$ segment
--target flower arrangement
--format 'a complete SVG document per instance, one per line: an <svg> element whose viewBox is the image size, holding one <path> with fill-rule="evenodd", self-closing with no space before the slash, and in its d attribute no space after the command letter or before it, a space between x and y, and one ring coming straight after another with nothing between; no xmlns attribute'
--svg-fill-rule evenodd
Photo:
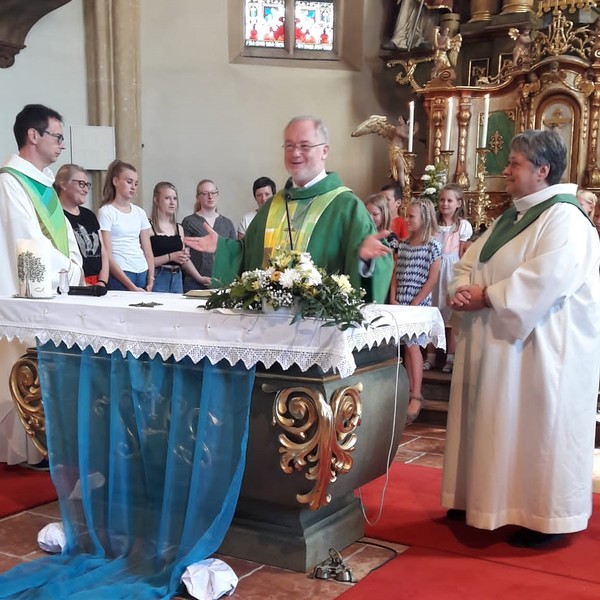
<svg viewBox="0 0 600 600"><path fill-rule="evenodd" d="M430 199L437 209L438 198L441 190L447 183L448 172L440 160L436 165L427 165L421 179L424 188L421 196Z"/></svg>
<svg viewBox="0 0 600 600"><path fill-rule="evenodd" d="M336 325L343 330L364 325L364 318L361 309L364 305L364 289L357 290L353 288L347 276L343 274L329 275L322 269L315 266L309 253L296 251L280 250L270 259L268 268L244 272L232 282L230 286L216 290L208 297L205 309L222 308L256 310L262 310L265 305L275 310L288 307L296 308L292 323L307 317L322 319L325 325Z"/></svg>

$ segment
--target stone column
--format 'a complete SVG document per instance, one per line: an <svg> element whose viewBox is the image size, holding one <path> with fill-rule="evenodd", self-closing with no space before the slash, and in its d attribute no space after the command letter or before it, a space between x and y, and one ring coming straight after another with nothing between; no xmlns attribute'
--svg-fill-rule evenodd
<svg viewBox="0 0 600 600"><path fill-rule="evenodd" d="M90 125L115 126L115 140L117 157L136 166L139 172L141 164L140 57L139 0L104 0L100 3L93 0L84 0L84 23L86 39L86 58L88 89L88 117ZM104 172L92 173L95 207L99 203ZM142 204L141 184L137 196L137 202Z"/></svg>

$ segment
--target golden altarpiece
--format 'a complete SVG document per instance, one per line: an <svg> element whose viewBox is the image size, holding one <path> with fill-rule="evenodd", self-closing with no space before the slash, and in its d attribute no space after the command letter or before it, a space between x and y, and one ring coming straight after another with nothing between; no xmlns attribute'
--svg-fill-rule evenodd
<svg viewBox="0 0 600 600"><path fill-rule="evenodd" d="M568 164L563 179L595 191L600 190L600 174L598 136L600 121L600 23L593 0L541 0L534 5L533 0L506 0L501 13L494 18L494 0L471 2L471 20L460 28L462 34L436 27L435 36L445 35L451 42L445 46L434 40L434 50L427 55L387 60L387 67L396 71L396 84L412 87L411 92L422 99L427 117L426 145L429 164L444 161L448 171L448 180L462 185L468 202L468 216L475 227L485 226L506 207L509 201L504 191L502 172L507 163L511 137L526 129L556 129L565 140L568 150ZM415 167L415 154L403 150L405 199L417 193L421 186Z"/></svg>

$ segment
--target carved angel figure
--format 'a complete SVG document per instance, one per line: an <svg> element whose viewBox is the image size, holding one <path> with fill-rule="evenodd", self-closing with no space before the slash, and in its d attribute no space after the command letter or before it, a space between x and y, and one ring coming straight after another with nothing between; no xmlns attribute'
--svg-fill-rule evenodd
<svg viewBox="0 0 600 600"><path fill-rule="evenodd" d="M530 28L525 28L521 30L514 28L509 28L508 35L516 42L513 51L513 63L515 67L519 67L531 63L530 49L532 41Z"/></svg>
<svg viewBox="0 0 600 600"><path fill-rule="evenodd" d="M357 137L372 133L375 133L389 140L388 154L390 169L390 177L403 187L405 183L404 178L404 164L403 151L406 146L406 142L409 132L409 126L402 116L398 117L396 125L389 123L387 117L379 115L372 115L360 124L351 134L352 137ZM414 124L414 135L418 130L418 123Z"/></svg>
<svg viewBox="0 0 600 600"><path fill-rule="evenodd" d="M440 31L440 27L436 27L434 37L434 52L433 59L434 65L431 74L432 79L438 76L443 71L452 67L455 67L462 42L462 37L460 34L450 37L449 30L446 26Z"/></svg>

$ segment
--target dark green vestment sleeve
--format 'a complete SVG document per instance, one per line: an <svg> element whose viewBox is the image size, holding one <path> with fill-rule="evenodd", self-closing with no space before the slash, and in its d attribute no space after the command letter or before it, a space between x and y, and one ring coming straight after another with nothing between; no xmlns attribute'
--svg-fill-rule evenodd
<svg viewBox="0 0 600 600"><path fill-rule="evenodd" d="M343 273L349 276L352 285L356 288L363 287L366 291L366 301L385 302L391 279L393 263L391 255L375 260L372 277L360 277L358 251L365 237L376 232L371 218L363 203L351 192L341 192L331 203L323 213L316 224L307 249L316 265L323 268L329 273ZM237 241L219 238L213 274L213 286L226 285L244 271L261 268L263 259L264 245L264 234L270 201L266 202L252 221L243 240ZM306 202L316 195L343 185L338 176L331 172L324 180L306 189L294 190L289 187L290 183L286 184L286 190L293 195L293 201Z"/></svg>

